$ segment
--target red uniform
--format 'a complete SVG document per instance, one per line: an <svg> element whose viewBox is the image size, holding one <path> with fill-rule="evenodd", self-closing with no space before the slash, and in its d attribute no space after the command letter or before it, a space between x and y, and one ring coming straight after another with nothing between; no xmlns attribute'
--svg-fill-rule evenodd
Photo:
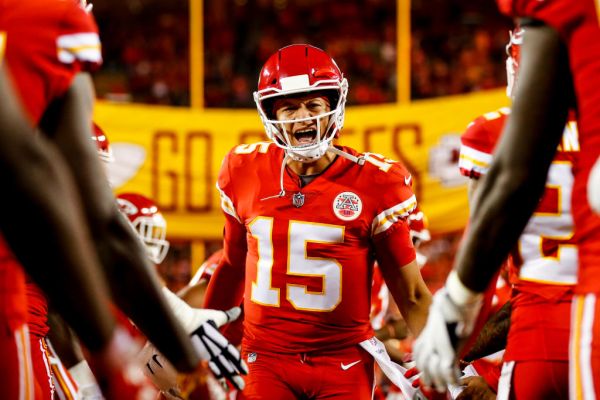
<svg viewBox="0 0 600 400"><path fill-rule="evenodd" d="M563 139L550 169L544 195L523 233L510 263L510 280L513 286L511 325L504 360L511 365L515 363L512 390L516 398L565 398L568 392L567 372L569 355L568 348L570 321L564 315L569 315L574 286L577 278L577 253L571 209L571 194L573 186L573 171L577 165L579 153L578 133L575 123L569 122L564 131ZM509 113L509 109L501 109L476 119L463 135L459 166L462 174L475 179L486 174L492 159L492 154ZM558 383L554 386L539 385L540 381L550 379ZM539 368L540 364L550 361L552 368ZM532 370L538 373L536 380L531 378ZM521 379L521 373L527 373L527 379ZM531 362L537 368L528 368ZM562 372L557 376L552 375L557 371ZM533 393L537 393L536 397L531 397ZM550 388L550 392L542 391Z"/></svg>
<svg viewBox="0 0 600 400"><path fill-rule="evenodd" d="M577 121L580 132L581 153L579 165L575 171L575 179L573 191L573 215L577 232L580 237L578 244L580 268L572 319L573 329L571 344L571 398L595 398L600 397L600 320L600 305L597 299L600 288L600 217L591 210L587 196L587 182L592 167L600 155L600 4L595 0L580 0L576 1L562 0L498 0L501 11L511 16L534 18L554 28L560 35L568 50L569 62L577 100Z"/></svg>
<svg viewBox="0 0 600 400"><path fill-rule="evenodd" d="M219 286L220 275L237 268L237 279L242 278L245 263L244 332L243 348L248 357L250 373L245 394L249 396L274 396L271 392L263 392L260 385L269 386L263 371L252 373L263 354L283 353L301 363L338 352L337 363L325 363L330 370L326 376L332 380L345 371L339 364L355 361L341 356L342 352L361 361L356 344L373 336L369 317L371 301L370 297L374 256L379 260L385 250L396 255L397 264L406 265L416 258L405 219L417 204L410 186L410 174L399 164L370 154L362 167L340 156L308 185L301 187L299 177L287 169L283 177L284 196L277 196L281 189L279 180L284 151L270 143L237 146L224 160L218 182L223 207L227 220L223 262L232 268L218 268L210 282L206 306L212 308L223 308L240 303L242 290L232 297L210 289ZM303 373L312 373L315 386L327 370L316 368L304 369ZM372 386L358 388L354 398L371 397ZM294 394L288 392L288 398L302 393L316 395L303 386L294 388ZM358 156L355 150L343 148L345 152ZM369 378L363 382L372 381L372 367Z"/></svg>
<svg viewBox="0 0 600 400"><path fill-rule="evenodd" d="M100 45L97 29L92 17L85 12L75 0L52 0L48 1L36 0L5 0L0 5L0 35L1 61L6 63L25 108L34 123L37 123L50 103L64 94L69 87L75 74L84 68L96 66L101 62ZM22 286L21 272L15 272L19 267L3 258L0 264L4 277L11 275L12 283L2 283L1 296L5 297L8 293L13 300L0 303L3 314L19 315L19 323L24 323L25 319L20 315L22 307L26 305L24 287L17 292L14 288ZM32 399L33 394L23 389L10 390L12 382L31 378L16 378L11 374L0 374L0 385L3 389L3 399L21 398ZM28 369L19 364L7 364L13 373L31 369L31 361L22 358L17 362L28 364ZM38 378L48 383L49 374ZM15 351L2 348L9 354ZM8 325L14 325L16 320L12 320ZM16 326L10 326L14 332Z"/></svg>

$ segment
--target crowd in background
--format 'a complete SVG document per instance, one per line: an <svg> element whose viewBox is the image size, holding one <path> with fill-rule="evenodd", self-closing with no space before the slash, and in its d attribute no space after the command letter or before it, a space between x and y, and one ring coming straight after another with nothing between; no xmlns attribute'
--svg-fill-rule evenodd
<svg viewBox="0 0 600 400"><path fill-rule="evenodd" d="M306 42L323 48L334 57L350 81L349 104L376 104L396 101L396 63L397 59L396 2L388 0L217 0L204 2L204 99L206 107L253 107L252 93L255 89L259 69L270 54L286 44ZM95 78L99 97L119 101L185 106L190 105L189 74L189 0L172 0L168 2L156 0L109 0L95 4L94 11L101 31L105 64ZM450 95L503 86L505 82L504 53L510 22L499 15L493 2L475 2L464 0L412 0L411 5L411 91L413 99Z"/></svg>

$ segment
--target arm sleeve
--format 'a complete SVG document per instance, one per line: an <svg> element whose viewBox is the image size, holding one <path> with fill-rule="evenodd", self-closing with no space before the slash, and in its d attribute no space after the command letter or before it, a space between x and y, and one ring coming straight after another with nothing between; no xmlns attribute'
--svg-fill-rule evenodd
<svg viewBox="0 0 600 400"><path fill-rule="evenodd" d="M379 181L381 200L378 205L375 212L376 214L372 222L371 231L372 237L375 242L392 233L391 229L395 224L400 223L406 225L406 218L417 208L417 201L412 189L412 178L409 172L399 163L395 163L391 169L383 175L384 179Z"/></svg>
<svg viewBox="0 0 600 400"><path fill-rule="evenodd" d="M376 257L380 267L384 269L390 266L397 268L404 266L415 260L416 254L410 235L409 225L404 219L397 222L383 234L378 236L375 245Z"/></svg>
<svg viewBox="0 0 600 400"><path fill-rule="evenodd" d="M86 12L75 0L72 5L65 14L56 40L58 60L64 64L71 64L76 68L86 71L93 71L99 68L102 63L101 46L97 25L91 13Z"/></svg>

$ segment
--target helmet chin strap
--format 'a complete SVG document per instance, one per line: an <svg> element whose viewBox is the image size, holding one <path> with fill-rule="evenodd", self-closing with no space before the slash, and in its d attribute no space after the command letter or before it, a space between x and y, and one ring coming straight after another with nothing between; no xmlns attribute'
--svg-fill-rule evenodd
<svg viewBox="0 0 600 400"><path fill-rule="evenodd" d="M343 151L331 145L328 149L327 151L328 151L335 154L345 158L352 162L353 162L359 165L364 165L365 161L365 160L364 156L357 157L353 155Z"/></svg>

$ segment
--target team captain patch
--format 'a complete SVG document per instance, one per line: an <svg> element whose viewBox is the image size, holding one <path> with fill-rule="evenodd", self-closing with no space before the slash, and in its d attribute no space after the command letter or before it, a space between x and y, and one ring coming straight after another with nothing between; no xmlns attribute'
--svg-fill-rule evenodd
<svg viewBox="0 0 600 400"><path fill-rule="evenodd" d="M356 219L360 216L362 209L362 202L360 198L355 193L349 192L342 192L336 196L333 202L333 211L336 216L342 220L347 221L351 221Z"/></svg>

